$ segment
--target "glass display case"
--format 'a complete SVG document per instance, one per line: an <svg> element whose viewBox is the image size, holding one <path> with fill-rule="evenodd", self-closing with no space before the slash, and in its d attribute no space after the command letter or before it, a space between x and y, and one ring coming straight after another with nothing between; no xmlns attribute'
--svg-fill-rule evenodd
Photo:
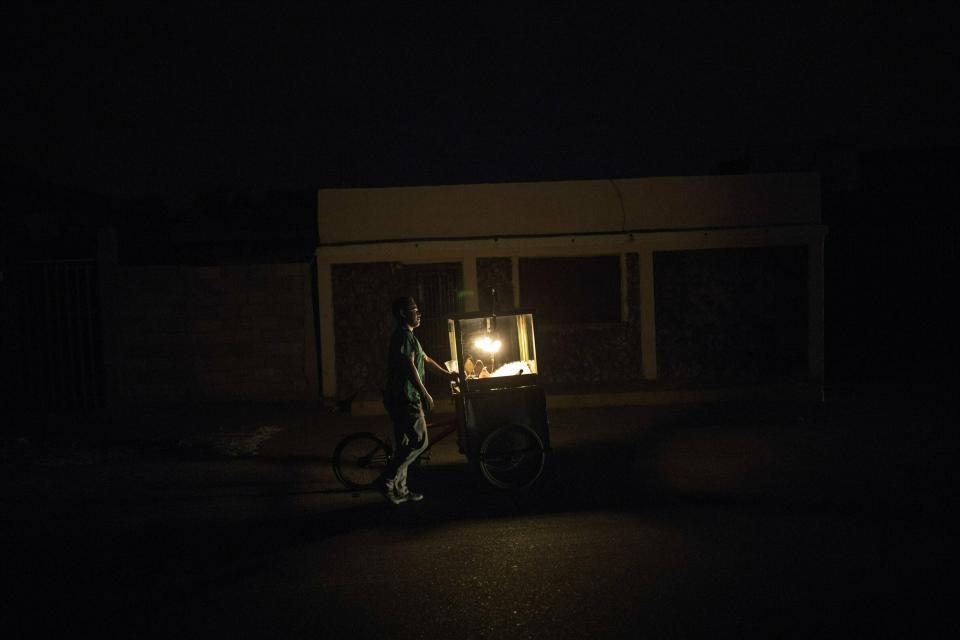
<svg viewBox="0 0 960 640"><path fill-rule="evenodd" d="M453 316L448 319L448 327L451 359L445 363L448 368L460 374L460 389L465 392L488 389L531 385L537 382L537 364L533 314L529 312L515 311L500 315L478 313Z"/></svg>

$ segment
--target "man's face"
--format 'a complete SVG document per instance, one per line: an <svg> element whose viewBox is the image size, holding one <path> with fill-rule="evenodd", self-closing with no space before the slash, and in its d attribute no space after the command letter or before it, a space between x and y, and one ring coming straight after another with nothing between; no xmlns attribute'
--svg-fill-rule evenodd
<svg viewBox="0 0 960 640"><path fill-rule="evenodd" d="M406 312L406 320L407 324L413 328L420 326L421 320L421 315L419 310L415 303L412 305L407 307Z"/></svg>

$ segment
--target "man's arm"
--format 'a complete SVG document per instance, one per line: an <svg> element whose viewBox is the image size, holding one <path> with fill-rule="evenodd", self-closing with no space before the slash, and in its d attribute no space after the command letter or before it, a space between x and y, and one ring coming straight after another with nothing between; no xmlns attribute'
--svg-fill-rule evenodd
<svg viewBox="0 0 960 640"><path fill-rule="evenodd" d="M416 366L414 354L407 355L406 361L408 365L408 372L410 379L418 390L426 404L428 411L432 411L434 406L434 400L427 390L420 376ZM425 358L425 362L430 359ZM433 363L435 367L437 363Z"/></svg>
<svg viewBox="0 0 960 640"><path fill-rule="evenodd" d="M425 354L424 355L424 362L438 375L449 380L456 380L458 376L457 376L456 372L449 371L445 366L441 365Z"/></svg>

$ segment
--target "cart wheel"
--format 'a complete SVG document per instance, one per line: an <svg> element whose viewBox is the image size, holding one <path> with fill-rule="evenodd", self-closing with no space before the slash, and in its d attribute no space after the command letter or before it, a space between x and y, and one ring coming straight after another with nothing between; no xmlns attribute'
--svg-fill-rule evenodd
<svg viewBox="0 0 960 640"><path fill-rule="evenodd" d="M493 486L503 489L522 489L530 486L540 477L545 465L546 453L541 439L531 428L519 425L507 425L498 428L485 437L481 445L479 453L479 466L483 475Z"/></svg>
<svg viewBox="0 0 960 640"><path fill-rule="evenodd" d="M358 489L370 487L384 470L393 453L390 445L371 433L364 432L350 435L343 439L335 448L332 460L334 472L338 480L346 487L350 489Z"/></svg>

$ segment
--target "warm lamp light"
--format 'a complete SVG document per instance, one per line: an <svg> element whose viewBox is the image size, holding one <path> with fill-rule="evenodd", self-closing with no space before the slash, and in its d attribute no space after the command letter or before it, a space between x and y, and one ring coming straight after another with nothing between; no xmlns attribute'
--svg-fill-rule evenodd
<svg viewBox="0 0 960 640"><path fill-rule="evenodd" d="M475 341L474 345L478 348L491 354L496 353L501 348L502 344L500 340L493 340L488 336L482 336Z"/></svg>

